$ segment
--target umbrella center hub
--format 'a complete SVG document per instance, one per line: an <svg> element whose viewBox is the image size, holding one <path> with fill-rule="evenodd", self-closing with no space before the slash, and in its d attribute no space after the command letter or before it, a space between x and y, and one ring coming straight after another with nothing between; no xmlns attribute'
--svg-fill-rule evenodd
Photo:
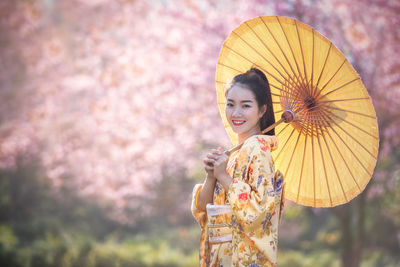
<svg viewBox="0 0 400 267"><path fill-rule="evenodd" d="M280 94L280 100L283 110L291 110L295 115L294 120L290 122L295 129L304 134L312 136L324 133L328 127L331 127L333 120L328 112L330 105L325 96L318 93L321 90L304 77L293 76L289 76L282 85L282 88Z"/></svg>
<svg viewBox="0 0 400 267"><path fill-rule="evenodd" d="M314 98L310 96L306 96L304 99L304 103L306 108L309 110L313 109L314 107L315 109L316 103L316 102Z"/></svg>

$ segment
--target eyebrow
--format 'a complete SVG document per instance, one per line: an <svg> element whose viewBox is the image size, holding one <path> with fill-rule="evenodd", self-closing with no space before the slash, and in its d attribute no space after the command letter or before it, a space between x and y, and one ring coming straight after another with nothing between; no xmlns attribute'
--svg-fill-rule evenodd
<svg viewBox="0 0 400 267"><path fill-rule="evenodd" d="M248 102L252 103L254 101L250 100L243 100L239 102L243 103ZM227 101L229 101L233 102L235 101L231 99L227 99Z"/></svg>

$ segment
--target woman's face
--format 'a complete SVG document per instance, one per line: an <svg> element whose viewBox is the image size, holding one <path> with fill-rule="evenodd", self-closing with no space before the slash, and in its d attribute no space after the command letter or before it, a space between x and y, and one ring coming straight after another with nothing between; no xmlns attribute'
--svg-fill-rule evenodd
<svg viewBox="0 0 400 267"><path fill-rule="evenodd" d="M226 104L225 109L226 117L233 131L239 135L239 139L245 139L255 134L259 134L260 130L259 120L262 116L266 109L266 105L263 106L263 110L260 110L254 95L253 92L244 85L240 84L235 84L228 92L226 99Z"/></svg>

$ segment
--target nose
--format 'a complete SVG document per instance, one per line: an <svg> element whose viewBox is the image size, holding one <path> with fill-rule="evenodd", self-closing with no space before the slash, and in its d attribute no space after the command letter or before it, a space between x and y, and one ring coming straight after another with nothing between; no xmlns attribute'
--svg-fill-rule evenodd
<svg viewBox="0 0 400 267"><path fill-rule="evenodd" d="M232 113L232 115L234 118L238 118L241 117L241 111L240 107L235 107Z"/></svg>

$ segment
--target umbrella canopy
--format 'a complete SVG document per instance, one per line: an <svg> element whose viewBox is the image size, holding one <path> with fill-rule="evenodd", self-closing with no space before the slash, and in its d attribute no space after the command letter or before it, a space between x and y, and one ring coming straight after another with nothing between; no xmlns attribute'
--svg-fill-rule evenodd
<svg viewBox="0 0 400 267"><path fill-rule="evenodd" d="M299 204L316 207L330 207L345 203L361 193L371 178L377 159L379 138L376 114L370 98L359 76L341 52L327 39L309 26L291 18L275 16L263 16L246 21L234 29L223 44L217 64L216 77L217 98L220 112L225 128L233 144L238 145L238 136L231 128L225 116L225 93L234 76L255 67L263 71L266 75L270 84L275 118L278 122L275 130L280 146L272 153L275 165L285 176L285 197ZM281 116L286 110L295 116L289 123L281 123Z"/></svg>

